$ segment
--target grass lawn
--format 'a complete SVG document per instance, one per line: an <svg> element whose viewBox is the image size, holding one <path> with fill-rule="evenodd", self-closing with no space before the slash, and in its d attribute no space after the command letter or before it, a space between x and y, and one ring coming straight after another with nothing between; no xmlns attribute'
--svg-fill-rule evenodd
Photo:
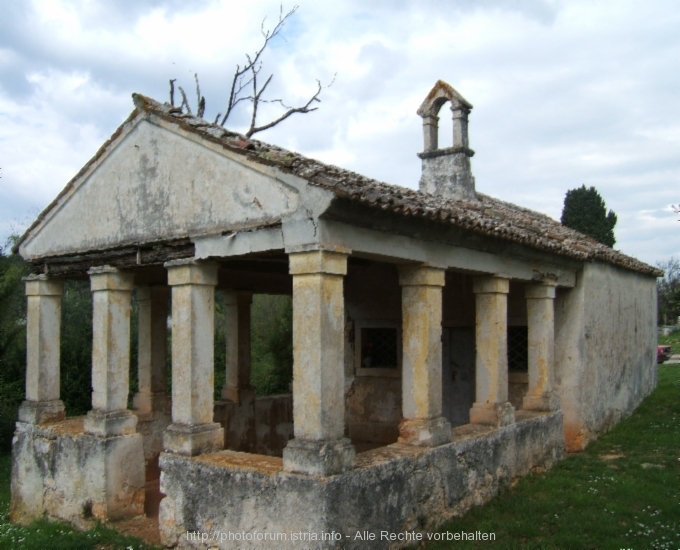
<svg viewBox="0 0 680 550"><path fill-rule="evenodd" d="M658 344L663 345L671 345L674 354L680 354L680 330L669 335L663 336L658 336Z"/></svg>
<svg viewBox="0 0 680 550"><path fill-rule="evenodd" d="M448 548L528 548L669 549L680 549L680 365L659 366L659 386L634 414L589 446L585 452L570 455L549 472L530 476L521 480L484 507L471 510L465 517L451 521L441 529L441 533L495 533L495 541L434 543L427 546L429 550ZM103 526L88 532L80 532L65 524L39 521L26 528L8 523L10 464L10 456L4 453L0 458L0 549L97 549L104 550L125 549L144 550L153 548L136 539L123 536Z"/></svg>
<svg viewBox="0 0 680 550"><path fill-rule="evenodd" d="M463 517L447 523L439 532L495 533L495 541L436 543L427 546L428 550L448 548L493 548L625 549L680 549L680 365L659 366L659 386L633 414L581 453L572 454L547 473L526 477L482 508L475 508Z"/></svg>

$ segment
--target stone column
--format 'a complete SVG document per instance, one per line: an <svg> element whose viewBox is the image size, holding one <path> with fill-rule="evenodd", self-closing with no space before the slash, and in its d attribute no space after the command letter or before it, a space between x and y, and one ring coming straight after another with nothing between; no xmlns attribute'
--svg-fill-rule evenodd
<svg viewBox="0 0 680 550"><path fill-rule="evenodd" d="M424 151L433 151L438 149L438 124L439 118L435 115L425 115L423 118L424 146Z"/></svg>
<svg viewBox="0 0 680 550"><path fill-rule="evenodd" d="M222 449L224 445L224 433L219 424L213 422L214 402L214 294L217 281L217 264L188 260L177 260L165 264L168 270L168 283L172 289L172 423L166 430L164 436L164 450L190 456Z"/></svg>
<svg viewBox="0 0 680 550"><path fill-rule="evenodd" d="M559 409L559 402L554 390L554 310L555 284L537 284L526 286L525 293L527 304L528 334L528 364L529 386L528 391L523 401L523 409L527 410L550 411Z"/></svg>
<svg viewBox="0 0 680 550"><path fill-rule="evenodd" d="M130 344L130 317L131 293L134 287L134 278L132 274L122 272L114 268L106 266L89 269L93 302L92 395L92 409L88 413L84 424L85 432L103 437L136 433L137 418L127 407L129 388Z"/></svg>
<svg viewBox="0 0 680 550"><path fill-rule="evenodd" d="M27 328L26 399L19 408L19 421L38 424L62 420L65 416L64 404L60 399L60 338L61 316L61 299L63 292L63 281L51 280L46 275L33 275L25 278L25 290L27 297Z"/></svg>
<svg viewBox="0 0 680 550"><path fill-rule="evenodd" d="M445 283L445 270L438 268L423 266L407 266L399 269L399 282L402 288L402 331L403 335L402 358L402 408L404 418L399 426L399 443L423 446L437 446L451 441L451 425L442 415L442 288Z"/></svg>
<svg viewBox="0 0 680 550"><path fill-rule="evenodd" d="M251 371L251 307L253 293L244 291L224 291L226 310L225 320L226 330L226 378L225 385L222 391L222 398L235 402L239 402L245 397L252 397L255 393L250 383Z"/></svg>
<svg viewBox="0 0 680 550"><path fill-rule="evenodd" d="M169 288L165 286L139 286L137 290L138 316L138 391L133 400L134 408L143 413L147 413L166 410L168 404L167 387L167 327Z"/></svg>
<svg viewBox="0 0 680 550"><path fill-rule="evenodd" d="M343 280L347 267L347 254L321 250L289 254L290 272L293 276L293 344L294 352L293 385L294 437L283 450L283 468L287 471L316 475L330 475L348 470L353 467L355 451L349 440L344 438L344 307Z"/></svg>
<svg viewBox="0 0 680 550"><path fill-rule="evenodd" d="M489 276L476 278L473 284L473 290L476 296L476 393L475 402L470 412L470 423L487 424L499 427L514 423L514 408L508 401L507 327L507 296L509 292L509 279Z"/></svg>

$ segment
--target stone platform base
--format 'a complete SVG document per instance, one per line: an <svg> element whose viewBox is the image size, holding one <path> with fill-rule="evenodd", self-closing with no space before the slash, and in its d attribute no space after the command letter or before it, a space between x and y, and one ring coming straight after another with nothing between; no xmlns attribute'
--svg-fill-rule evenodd
<svg viewBox="0 0 680 550"><path fill-rule="evenodd" d="M12 471L10 517L11 521L24 524L43 517L68 521L80 528L88 528L94 520L113 521L137 516L144 513L145 468L142 437L138 434L104 437L84 433L84 417L77 417L50 424L37 425L18 421L12 447Z"/></svg>
<svg viewBox="0 0 680 550"><path fill-rule="evenodd" d="M162 470L161 491L167 495L161 502L159 519L162 543L179 548L379 548L402 547L405 543L380 541L380 532L431 531L447 520L491 499L503 485L535 468L549 468L563 456L562 412L538 413L517 411L516 423L498 428L469 424L452 430L452 442L433 448L395 444L358 454L352 470L328 478L284 472L281 458L224 451L192 457L163 453L159 461ZM365 531L375 534L375 540L357 540L356 533ZM193 533L205 533L213 538L204 541Z"/></svg>

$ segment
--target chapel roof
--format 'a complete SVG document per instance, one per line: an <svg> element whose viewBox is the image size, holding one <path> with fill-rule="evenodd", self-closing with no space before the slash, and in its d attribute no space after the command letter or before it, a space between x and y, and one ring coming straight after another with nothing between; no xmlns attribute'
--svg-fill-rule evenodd
<svg viewBox="0 0 680 550"><path fill-rule="evenodd" d="M162 104L141 94L132 94L136 109L123 124L71 181L55 200L49 205L15 245L15 251L30 232L85 171L106 151L108 147L121 133L123 126L143 112L156 116L257 163L273 166L284 172L293 174L316 186L329 190L338 197L383 211L388 211L401 216L427 219L435 223L457 227L474 233L524 245L531 248L580 261L601 261L634 271L659 277L663 275L663 271L617 251L561 224L547 215L479 193L476 201L453 200L431 195L409 188L385 183L302 155L228 130L218 125L185 113L167 103Z"/></svg>

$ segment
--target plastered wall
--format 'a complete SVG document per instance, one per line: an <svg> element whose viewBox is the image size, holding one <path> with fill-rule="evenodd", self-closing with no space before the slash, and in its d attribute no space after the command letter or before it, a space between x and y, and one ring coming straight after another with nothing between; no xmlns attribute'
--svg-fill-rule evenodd
<svg viewBox="0 0 680 550"><path fill-rule="evenodd" d="M656 357L656 282L654 278L623 270L606 264L589 263L578 273L576 287L572 289L558 289L555 306L556 350L556 382L564 417L565 442L567 449L573 451L582 449L601 432L605 431L634 410L656 385L657 379Z"/></svg>

